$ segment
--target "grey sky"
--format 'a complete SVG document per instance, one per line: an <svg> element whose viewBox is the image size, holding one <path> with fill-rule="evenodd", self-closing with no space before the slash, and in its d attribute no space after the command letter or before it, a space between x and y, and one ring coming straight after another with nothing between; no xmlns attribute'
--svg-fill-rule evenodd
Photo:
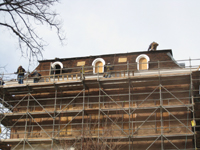
<svg viewBox="0 0 200 150"><path fill-rule="evenodd" d="M200 0L119 0L60 0L60 4L53 8L59 13L63 21L63 28L66 32L66 46L61 46L55 33L51 31L45 26L38 28L37 30L49 44L45 49L44 55L44 59L54 59L55 57L62 58L85 56L94 55L116 53L146 51L149 45L153 40L159 43L158 49L172 49L174 57L176 60L192 58L199 58L200 28ZM7 29L0 28L0 50L1 54L0 59L0 65L6 65L7 72L15 72L18 66L22 65L27 71L28 67L28 61L20 57L21 55L20 51L17 47L17 41L10 33ZM36 65L29 68L33 69Z"/></svg>

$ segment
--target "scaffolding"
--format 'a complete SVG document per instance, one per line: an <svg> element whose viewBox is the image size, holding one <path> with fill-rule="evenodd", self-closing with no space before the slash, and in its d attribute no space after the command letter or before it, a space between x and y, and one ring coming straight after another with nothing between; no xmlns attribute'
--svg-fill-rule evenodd
<svg viewBox="0 0 200 150"><path fill-rule="evenodd" d="M105 150L122 149L134 150L138 149L153 150L172 150L176 149L181 150L192 150L198 148L198 122L199 118L195 118L195 113L198 108L195 108L195 104L198 100L200 74L196 66L192 67L190 59L190 64L188 68L164 68L160 67L163 62L156 62L159 68L152 70L147 70L138 72L132 68L135 64L127 64L123 66L124 69L113 71L111 78L104 78L102 74L98 73L95 77L88 73L83 74L65 74L42 76L41 82L37 83L31 83L31 78L27 76L25 84L20 85L15 82L7 82L7 84L1 87L1 117L0 121L1 127L1 135L0 148L16 150L40 149L65 150L71 149L82 150L90 149Z"/></svg>

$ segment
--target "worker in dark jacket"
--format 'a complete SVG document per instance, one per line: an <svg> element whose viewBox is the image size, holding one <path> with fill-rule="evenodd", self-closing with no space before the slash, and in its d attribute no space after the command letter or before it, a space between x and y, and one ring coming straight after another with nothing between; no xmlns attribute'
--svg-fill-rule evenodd
<svg viewBox="0 0 200 150"><path fill-rule="evenodd" d="M0 86L5 84L2 78L0 78Z"/></svg>
<svg viewBox="0 0 200 150"><path fill-rule="evenodd" d="M111 73L112 67L109 62L108 64L107 62L107 65L105 67L105 71L106 73L104 75L105 78L110 78L111 77Z"/></svg>
<svg viewBox="0 0 200 150"><path fill-rule="evenodd" d="M20 65L17 70L18 71L14 73L17 74L18 74L17 79L18 79L18 83L21 84L23 84L24 75L26 71L25 70L21 65Z"/></svg>
<svg viewBox="0 0 200 150"><path fill-rule="evenodd" d="M38 83L41 77L41 74L36 71L38 70L36 70L30 75L33 77L33 81L34 83Z"/></svg>
<svg viewBox="0 0 200 150"><path fill-rule="evenodd" d="M159 44L155 42L152 42L149 46L148 51L156 51L157 47Z"/></svg>

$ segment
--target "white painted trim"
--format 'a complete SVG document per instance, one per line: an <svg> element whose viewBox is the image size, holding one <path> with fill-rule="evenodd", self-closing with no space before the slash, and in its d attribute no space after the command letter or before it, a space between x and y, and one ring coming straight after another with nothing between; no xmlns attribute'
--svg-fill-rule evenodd
<svg viewBox="0 0 200 150"><path fill-rule="evenodd" d="M99 63L99 61L103 63L103 73L104 71L105 62L104 59L100 58L96 58L92 63L93 69L93 74L97 74L95 72L95 66L98 61Z"/></svg>
<svg viewBox="0 0 200 150"><path fill-rule="evenodd" d="M158 75L168 76L169 74L174 75L179 75L184 73L184 75L187 75L191 73L191 71L196 71L196 68L191 68L193 69L189 68L182 68L184 69L180 68L177 68L173 69L165 69L149 70L139 70L138 72L134 72L134 76L148 76L155 75L153 76Z"/></svg>
<svg viewBox="0 0 200 150"><path fill-rule="evenodd" d="M63 64L61 62L57 61L51 64L52 69L53 67L54 69L56 65L60 65L61 69L63 69Z"/></svg>
<svg viewBox="0 0 200 150"><path fill-rule="evenodd" d="M142 54L140 55L136 58L137 66L137 70L139 70L139 61L141 58L145 58L147 61L147 69L149 69L149 63L150 59L146 54Z"/></svg>

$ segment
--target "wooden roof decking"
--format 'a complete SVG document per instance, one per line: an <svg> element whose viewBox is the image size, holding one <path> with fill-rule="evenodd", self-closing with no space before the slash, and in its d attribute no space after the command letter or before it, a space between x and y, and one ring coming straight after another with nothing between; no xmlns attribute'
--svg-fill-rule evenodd
<svg viewBox="0 0 200 150"><path fill-rule="evenodd" d="M75 80L63 81L45 82L22 84L17 84L5 85L3 86L4 94L8 94L13 95L29 93L40 93L51 92L55 92L55 87L57 87L65 91L71 91L80 90L84 88L85 87L86 89L99 88L101 84L101 88L108 89L117 88L117 86L120 86L120 88L127 88L129 84L129 82L132 84L133 88L144 87L149 87L158 86L160 83L165 86L171 85L182 84L188 84L190 79L189 80L189 76L185 77L191 73L189 72L185 72L187 73L179 74L173 73L159 76L158 74L145 76L130 76L120 77L102 78L104 77L98 78L99 77L84 79L86 80Z"/></svg>
<svg viewBox="0 0 200 150"><path fill-rule="evenodd" d="M128 70L124 70L117 72L114 71L110 74L112 74L112 77L110 78L105 78L103 77L103 73L97 74L85 74L85 80L89 80L87 81L94 80L102 81L107 80L114 80L112 81L128 78L136 78L134 79L141 78L149 78L161 76L163 77L166 76L173 76L189 74L193 71L196 71L196 68L191 68L193 69L187 68L189 69L183 68L174 69L170 69L150 70L146 70L136 71L132 70L126 71ZM19 87L28 86L32 86L36 85L36 84L41 86L45 84L54 84L54 83L58 84L67 83L65 82L72 84L76 82L82 82L81 78L80 80L80 74L79 76L75 76L78 75L74 73L71 74L75 77L71 79L71 75L69 78L66 78L66 74L62 74L45 76L41 76L41 78L39 82L37 83L33 83L33 77L25 79L24 80L24 84L18 84L17 81L5 81L6 85L2 86L3 88L14 87L18 88ZM48 81L44 79L49 79Z"/></svg>

